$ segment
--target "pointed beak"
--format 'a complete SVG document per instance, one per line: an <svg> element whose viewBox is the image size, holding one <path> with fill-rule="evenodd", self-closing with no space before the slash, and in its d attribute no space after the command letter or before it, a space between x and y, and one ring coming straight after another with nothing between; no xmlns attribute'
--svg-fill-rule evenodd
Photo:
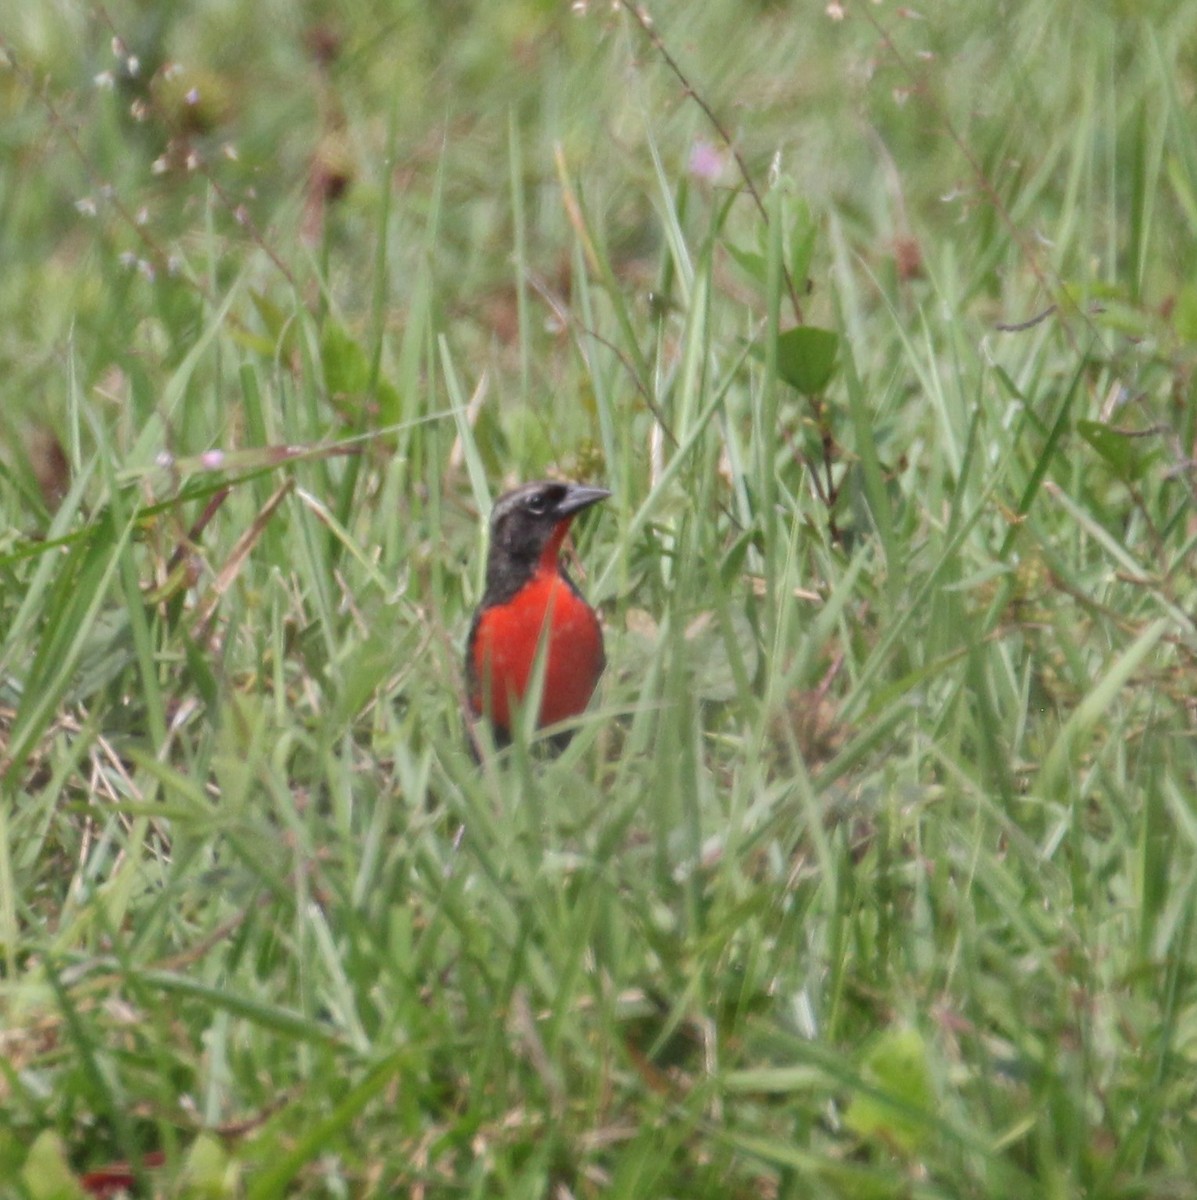
<svg viewBox="0 0 1197 1200"><path fill-rule="evenodd" d="M578 484L570 484L565 496L556 506L555 512L558 517L571 516L588 507L609 497L612 493L604 488Z"/></svg>

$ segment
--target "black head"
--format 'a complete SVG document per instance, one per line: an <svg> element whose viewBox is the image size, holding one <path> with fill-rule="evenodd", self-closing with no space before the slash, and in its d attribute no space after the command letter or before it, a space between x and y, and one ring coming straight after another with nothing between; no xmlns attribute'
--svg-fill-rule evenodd
<svg viewBox="0 0 1197 1200"><path fill-rule="evenodd" d="M504 494L494 503L490 523L490 545L487 570L487 593L492 599L511 594L526 582L547 554L556 556L571 521L578 512L610 496L609 490L580 484L549 481L538 481L522 485Z"/></svg>

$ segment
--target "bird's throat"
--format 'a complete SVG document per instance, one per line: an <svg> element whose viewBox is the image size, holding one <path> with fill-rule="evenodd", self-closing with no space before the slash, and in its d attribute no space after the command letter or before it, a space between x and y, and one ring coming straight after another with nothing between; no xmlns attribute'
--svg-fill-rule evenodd
<svg viewBox="0 0 1197 1200"><path fill-rule="evenodd" d="M558 562L562 546L572 522L572 516L562 518L554 528L543 549L536 568L536 576L556 575L558 570Z"/></svg>

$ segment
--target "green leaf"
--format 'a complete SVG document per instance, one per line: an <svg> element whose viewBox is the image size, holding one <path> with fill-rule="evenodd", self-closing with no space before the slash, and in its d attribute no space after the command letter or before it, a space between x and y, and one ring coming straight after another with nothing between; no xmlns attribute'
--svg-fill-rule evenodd
<svg viewBox="0 0 1197 1200"><path fill-rule="evenodd" d="M933 1110L934 1098L924 1041L916 1030L906 1028L886 1031L873 1043L862 1066L862 1079L871 1086L868 1091L862 1090L853 1095L845 1114L845 1124L862 1139L883 1142L887 1147L909 1153L915 1153L925 1140L930 1128L928 1117Z"/></svg>
<svg viewBox="0 0 1197 1200"><path fill-rule="evenodd" d="M342 327L329 320L324 330L321 347L321 357L324 369L325 385L330 395L353 395L367 391L370 379L370 365L363 351Z"/></svg>
<svg viewBox="0 0 1197 1200"><path fill-rule="evenodd" d="M1153 452L1141 450L1139 439L1101 422L1083 419L1076 422L1077 432L1106 462L1122 481L1134 481L1142 476L1154 456Z"/></svg>
<svg viewBox="0 0 1197 1200"><path fill-rule="evenodd" d="M45 1130L35 1139L21 1173L21 1178L31 1200L82 1200L85 1193L69 1167L66 1152L61 1140L53 1131Z"/></svg>
<svg viewBox="0 0 1197 1200"><path fill-rule="evenodd" d="M335 402L339 402L344 416L344 402L349 399L355 402L352 408L357 408L359 401L370 393L373 385L379 409L384 412L398 412L401 408L401 400L393 385L380 377L375 385L373 369L365 351L342 327L331 321L324 328L321 345L321 353L326 389Z"/></svg>
<svg viewBox="0 0 1197 1200"><path fill-rule="evenodd" d="M797 327L780 334L778 338L778 371L783 380L805 395L817 394L825 388L833 373L840 339L835 332L808 325Z"/></svg>
<svg viewBox="0 0 1197 1200"><path fill-rule="evenodd" d="M201 1134L187 1153L183 1166L182 1195L190 1200L231 1200L239 1194L239 1183L240 1171L238 1163L230 1158L219 1141L210 1134Z"/></svg>
<svg viewBox="0 0 1197 1200"><path fill-rule="evenodd" d="M797 201L788 233L789 265L796 286L801 293L808 277L818 228L806 201Z"/></svg>
<svg viewBox="0 0 1197 1200"><path fill-rule="evenodd" d="M744 250L730 244L726 244L727 251L754 284L761 288L765 285L766 265L764 256L756 252Z"/></svg>
<svg viewBox="0 0 1197 1200"><path fill-rule="evenodd" d="M266 357L284 353L293 348L296 328L292 313L275 303L262 292L252 289L249 293L251 302L266 332L265 336L244 326L237 326L230 329L230 336L238 343Z"/></svg>

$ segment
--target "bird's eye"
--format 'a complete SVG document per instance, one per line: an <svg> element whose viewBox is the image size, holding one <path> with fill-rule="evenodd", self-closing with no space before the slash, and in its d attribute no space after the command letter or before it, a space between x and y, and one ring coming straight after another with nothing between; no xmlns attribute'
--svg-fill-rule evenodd
<svg viewBox="0 0 1197 1200"><path fill-rule="evenodd" d="M537 492L532 494L527 500L526 505L528 510L535 515L542 515L548 511L548 498L543 492Z"/></svg>

